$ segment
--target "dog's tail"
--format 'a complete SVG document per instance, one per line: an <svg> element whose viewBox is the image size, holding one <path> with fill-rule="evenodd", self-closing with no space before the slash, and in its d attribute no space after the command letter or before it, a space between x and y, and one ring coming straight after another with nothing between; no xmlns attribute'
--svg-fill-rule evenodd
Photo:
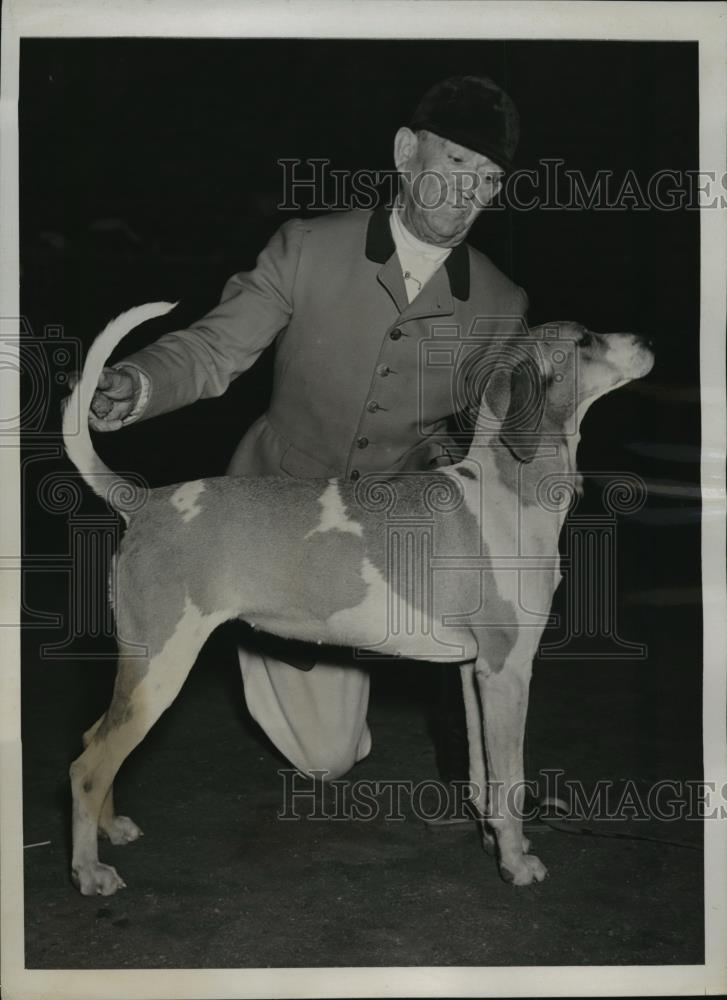
<svg viewBox="0 0 727 1000"><path fill-rule="evenodd" d="M90 488L128 521L128 515L122 507L135 507L132 498L138 491L133 483L114 473L106 466L95 452L88 427L88 415L92 399L102 370L109 356L115 347L129 332L142 323L166 314L174 308L177 303L155 302L132 308L110 321L94 342L88 352L80 379L64 402L62 430L65 448L69 458Z"/></svg>

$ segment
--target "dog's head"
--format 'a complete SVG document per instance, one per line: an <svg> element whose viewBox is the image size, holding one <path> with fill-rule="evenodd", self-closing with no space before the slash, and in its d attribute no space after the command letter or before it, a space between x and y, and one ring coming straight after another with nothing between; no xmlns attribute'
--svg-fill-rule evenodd
<svg viewBox="0 0 727 1000"><path fill-rule="evenodd" d="M635 379L645 376L653 366L654 356L647 341L640 336L628 333L597 334L576 323L562 322L531 329L529 337L515 339L510 343L506 363L500 365L489 381L484 394L488 407L499 423L499 438L519 460L527 462L533 459L544 435L556 438L569 434L577 439L580 423L590 405L603 395Z"/></svg>

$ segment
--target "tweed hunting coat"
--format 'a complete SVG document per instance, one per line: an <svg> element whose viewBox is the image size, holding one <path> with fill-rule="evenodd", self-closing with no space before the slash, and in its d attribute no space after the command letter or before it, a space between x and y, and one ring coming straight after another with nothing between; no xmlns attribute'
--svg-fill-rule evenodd
<svg viewBox="0 0 727 1000"><path fill-rule="evenodd" d="M229 474L356 478L373 471L420 469L457 458L447 426L450 415L478 401L466 397L472 390L473 357L503 336L523 329L528 297L483 254L464 243L455 248L410 304L407 295L385 208L373 212L357 210L284 223L261 253L254 270L235 274L226 282L219 305L187 329L173 332L123 361L144 370L150 381L151 392L144 419L223 393L233 379L249 368L268 345L275 342L274 380L268 410L248 429L230 463Z"/></svg>

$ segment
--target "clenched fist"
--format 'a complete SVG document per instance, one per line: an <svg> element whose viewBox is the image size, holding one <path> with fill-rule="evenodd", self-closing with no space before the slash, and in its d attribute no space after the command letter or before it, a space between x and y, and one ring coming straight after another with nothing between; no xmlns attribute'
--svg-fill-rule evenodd
<svg viewBox="0 0 727 1000"><path fill-rule="evenodd" d="M123 421L133 410L139 398L141 387L139 376L131 369L103 368L91 404L88 417L89 425L96 431L104 432L117 430L123 426ZM69 387L73 389L79 377L75 375L69 379Z"/></svg>

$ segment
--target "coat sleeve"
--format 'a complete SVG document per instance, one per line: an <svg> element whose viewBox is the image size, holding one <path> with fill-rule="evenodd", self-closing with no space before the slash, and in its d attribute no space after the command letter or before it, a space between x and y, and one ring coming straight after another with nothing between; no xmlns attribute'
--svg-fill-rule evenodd
<svg viewBox="0 0 727 1000"><path fill-rule="evenodd" d="M279 229L259 256L254 271L236 273L226 282L219 305L186 329L165 334L150 346L123 359L120 365L130 365L140 370L148 379L149 399L138 419L145 419L185 406L197 400L221 395L233 379L252 366L262 352L288 323L293 309L294 289L305 227L301 220L290 220Z"/></svg>

